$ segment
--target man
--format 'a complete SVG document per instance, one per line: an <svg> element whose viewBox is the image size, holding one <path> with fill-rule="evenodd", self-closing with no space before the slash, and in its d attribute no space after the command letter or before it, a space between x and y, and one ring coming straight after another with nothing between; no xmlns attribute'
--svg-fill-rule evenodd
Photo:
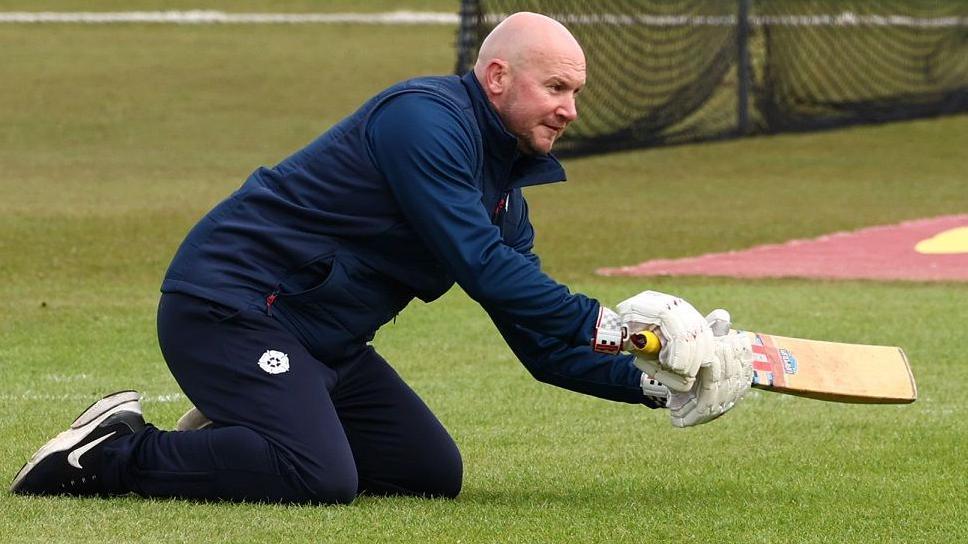
<svg viewBox="0 0 968 544"><path fill-rule="evenodd" d="M155 497L311 503L349 503L360 493L455 497L461 487L462 463L456 444L429 409L367 342L415 297L430 302L456 283L485 308L516 355L538 380L609 400L671 408L675 425L704 423L729 409L749 386L749 347L736 335L715 337L706 320L682 299L649 291L620 304L620 315L553 281L540 270L522 187L565 179L561 166L549 153L556 139L577 116L575 98L585 84L585 59L579 44L561 24L540 15L519 12L498 25L482 45L474 71L464 76L419 78L389 87L307 146L271 169L261 168L193 228L175 256L164 281L158 315L159 344L172 373L197 408L191 432L165 432L143 422L137 392L111 394L89 408L64 432L41 449L16 476L11 490L31 494L136 494ZM658 331L665 343L657 363L639 363L677 392L672 394L618 351L629 348L629 333L647 327Z"/></svg>

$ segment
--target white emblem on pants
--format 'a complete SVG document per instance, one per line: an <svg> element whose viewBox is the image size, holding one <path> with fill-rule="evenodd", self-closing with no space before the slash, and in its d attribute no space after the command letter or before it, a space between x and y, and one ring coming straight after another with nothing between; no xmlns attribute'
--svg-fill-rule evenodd
<svg viewBox="0 0 968 544"><path fill-rule="evenodd" d="M274 350L268 350L263 353L258 363L260 367L266 372L270 374L280 374L288 371L290 366L287 354Z"/></svg>

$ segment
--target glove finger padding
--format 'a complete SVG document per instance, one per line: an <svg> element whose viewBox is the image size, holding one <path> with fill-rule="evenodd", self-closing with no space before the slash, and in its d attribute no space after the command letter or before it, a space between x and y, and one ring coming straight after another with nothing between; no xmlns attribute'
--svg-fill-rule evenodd
<svg viewBox="0 0 968 544"><path fill-rule="evenodd" d="M705 318L714 336L724 336L729 333L731 326L731 315L726 309L718 308L710 312Z"/></svg>
<svg viewBox="0 0 968 544"><path fill-rule="evenodd" d="M733 407L743 397L750 387L753 373L752 364L753 358L751 344L748 335L741 333L735 333L715 338L715 358L712 364L703 367L699 370L695 384L689 392L671 392L669 403L672 424L677 427L687 427L708 422L722 415Z"/></svg>
<svg viewBox="0 0 968 544"><path fill-rule="evenodd" d="M645 291L620 303L617 308L623 322L631 332L646 329L655 331L661 338L663 347L659 354L658 365L655 371L650 373L673 390L686 391L693 385L694 379L701 365L711 363L714 356L713 335L705 319L691 304L677 297L652 291ZM639 368L645 370L655 363L646 360ZM678 379L669 379L674 374Z"/></svg>
<svg viewBox="0 0 968 544"><path fill-rule="evenodd" d="M669 389L675 391L689 391L695 382L695 378L687 378L663 369L659 365L658 361L635 357L633 363L640 370L647 375L652 377L656 380L664 385Z"/></svg>

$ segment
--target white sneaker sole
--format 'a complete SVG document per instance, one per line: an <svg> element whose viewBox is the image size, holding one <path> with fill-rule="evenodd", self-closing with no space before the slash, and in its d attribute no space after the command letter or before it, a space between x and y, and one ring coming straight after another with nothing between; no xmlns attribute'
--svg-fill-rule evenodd
<svg viewBox="0 0 968 544"><path fill-rule="evenodd" d="M17 474L10 487L11 492L15 489L22 479L40 462L51 454L71 449L106 419L119 412L129 411L142 414L142 409L140 403L140 394L134 391L122 391L101 399L92 405L73 421L69 429L60 433L39 449L27 462Z"/></svg>
<svg viewBox="0 0 968 544"><path fill-rule="evenodd" d="M209 419L199 410L195 407L192 407L177 421L175 429L177 431L182 431L201 430L210 426L214 423Z"/></svg>

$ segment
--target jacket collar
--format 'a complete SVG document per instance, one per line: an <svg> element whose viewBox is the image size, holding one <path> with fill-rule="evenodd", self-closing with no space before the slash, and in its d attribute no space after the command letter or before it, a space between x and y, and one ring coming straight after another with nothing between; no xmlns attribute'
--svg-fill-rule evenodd
<svg viewBox="0 0 968 544"><path fill-rule="evenodd" d="M476 119L480 128L486 160L491 161L499 166L498 171L507 172L509 188L544 184L566 180L566 174L560 162L552 155L524 155L517 150L518 139L506 129L501 119L487 98L473 71L468 71L461 79L470 97Z"/></svg>

